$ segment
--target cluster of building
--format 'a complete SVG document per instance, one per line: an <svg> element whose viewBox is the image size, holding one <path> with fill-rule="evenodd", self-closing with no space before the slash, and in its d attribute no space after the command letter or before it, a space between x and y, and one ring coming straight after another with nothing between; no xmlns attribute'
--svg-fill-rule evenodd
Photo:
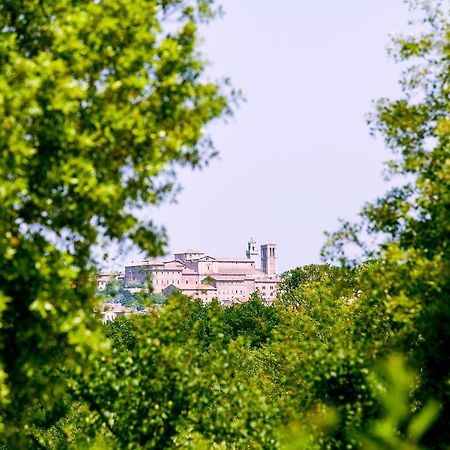
<svg viewBox="0 0 450 450"><path fill-rule="evenodd" d="M215 257L200 251L189 250L179 253L175 253L173 258L167 261L147 260L132 263L125 267L125 272L116 275L117 278L122 278L126 289L134 292L150 286L155 294L169 295L176 291L201 300L206 304L216 298L222 305L230 305L234 303L240 303L248 300L253 292L258 292L267 303L271 303L275 299L277 286L281 278L277 275L277 251L276 244L262 244L259 251L254 240L250 239L244 257L231 258L227 257ZM100 274L98 280L98 289L103 289L111 278L112 274Z"/></svg>

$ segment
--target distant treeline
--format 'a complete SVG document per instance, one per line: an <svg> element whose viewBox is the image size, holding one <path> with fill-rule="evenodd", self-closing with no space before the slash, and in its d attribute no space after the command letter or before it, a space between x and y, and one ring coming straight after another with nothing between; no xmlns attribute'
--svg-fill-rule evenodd
<svg viewBox="0 0 450 450"><path fill-rule="evenodd" d="M64 368L71 381L70 395L62 397L55 407L61 417L47 429L44 416L41 426L34 425L33 431L45 448L62 448L69 442L73 448L95 447L100 448L277 448L292 449L355 448L396 449L443 448L450 442L446 426L449 411L440 377L442 366L429 366L430 355L421 349L421 332L417 325L398 317L400 306L397 299L390 304L376 290L382 280L386 288L393 289L394 282L385 262L374 261L352 268L318 265L300 267L284 273L277 303L268 307L255 293L249 302L224 308L217 302L206 305L189 297L178 295L169 299L166 305L147 314L118 318L104 326L112 346L91 360L88 368L82 374ZM434 353L432 359L445 361L447 356Z"/></svg>

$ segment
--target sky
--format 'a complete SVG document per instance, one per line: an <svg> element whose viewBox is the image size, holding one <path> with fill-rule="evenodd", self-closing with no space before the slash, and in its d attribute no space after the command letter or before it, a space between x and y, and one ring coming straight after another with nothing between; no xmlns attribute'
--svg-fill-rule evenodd
<svg viewBox="0 0 450 450"><path fill-rule="evenodd" d="M278 245L278 263L280 272L299 266L320 261L320 249L324 242L324 231L337 230L339 218L354 219L364 202L372 200L386 190L382 177L382 163L389 157L382 140L370 137L364 115L372 110L372 100L382 97L396 98L400 93L398 82L401 69L386 55L389 33L408 30L407 23L411 16L402 0L222 0L225 16L214 21L202 30L204 41L201 48L209 61L208 76L214 79L225 76L231 79L233 86L242 90L246 98L231 120L218 122L207 128L221 154L202 171L182 170L178 178L183 188L175 203L145 212L149 218L166 227L170 238L169 253L194 248L215 256L243 256L249 238L253 237L258 244L272 242ZM135 250L121 256L121 264L143 257Z"/></svg>

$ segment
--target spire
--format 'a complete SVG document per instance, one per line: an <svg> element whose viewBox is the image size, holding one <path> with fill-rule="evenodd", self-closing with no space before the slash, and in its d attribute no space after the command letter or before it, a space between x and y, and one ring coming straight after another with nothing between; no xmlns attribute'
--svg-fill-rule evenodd
<svg viewBox="0 0 450 450"><path fill-rule="evenodd" d="M253 260L255 264L255 268L257 268L258 264L258 259L259 253L257 247L256 242L252 237L248 242L246 253L246 257L249 259Z"/></svg>

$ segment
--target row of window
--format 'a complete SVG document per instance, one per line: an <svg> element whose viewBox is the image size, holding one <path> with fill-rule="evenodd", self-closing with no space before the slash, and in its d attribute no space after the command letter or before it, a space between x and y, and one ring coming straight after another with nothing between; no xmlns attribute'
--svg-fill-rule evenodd
<svg viewBox="0 0 450 450"><path fill-rule="evenodd" d="M266 294L266 292L262 292L261 294L265 297L266 295L273 296L274 296L274 292L271 292Z"/></svg>
<svg viewBox="0 0 450 450"><path fill-rule="evenodd" d="M226 295L230 294L234 294L234 293L238 294L239 292L239 290L224 290L220 291L220 290L216 292L219 294L226 294ZM240 290L241 295L243 292L243 290Z"/></svg>
<svg viewBox="0 0 450 450"><path fill-rule="evenodd" d="M269 286L270 290L272 290L275 288L273 287L275 286L271 285ZM264 285L260 288L263 290L267 289L266 288L266 286Z"/></svg>
<svg viewBox="0 0 450 450"><path fill-rule="evenodd" d="M152 284L157 284L155 285L162 284L160 285L167 284L180 284L180 280L163 280L153 279L152 282ZM187 280L186 279L185 284L189 284L189 281ZM198 281L195 281L195 284L198 284Z"/></svg>
<svg viewBox="0 0 450 450"><path fill-rule="evenodd" d="M180 284L180 280L163 280L153 279L152 282L152 284L158 285L159 284L163 285L166 284Z"/></svg>

